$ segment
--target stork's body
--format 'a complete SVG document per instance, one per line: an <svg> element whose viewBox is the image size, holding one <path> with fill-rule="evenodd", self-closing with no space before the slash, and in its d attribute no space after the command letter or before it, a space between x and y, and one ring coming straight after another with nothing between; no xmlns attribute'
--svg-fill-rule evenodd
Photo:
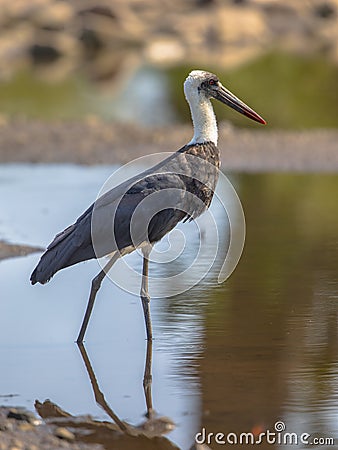
<svg viewBox="0 0 338 450"><path fill-rule="evenodd" d="M57 235L41 258L31 277L32 284L39 283L44 284L58 271L79 262L108 255L112 256L106 266L93 281L89 302L78 340L82 343L97 291L105 275L118 258L140 247L143 251L144 260L141 296L145 317L148 339L152 339L149 309L148 280L148 259L152 246L175 227L180 221L194 219L209 207L217 184L220 161L217 145L217 125L210 98L214 97L256 121L266 123L262 118L223 87L215 75L202 71L192 71L184 83L184 91L190 107L194 128L194 136L189 143L157 165L128 180L104 194L81 215L76 222ZM138 218L136 224L132 226L133 216Z"/></svg>

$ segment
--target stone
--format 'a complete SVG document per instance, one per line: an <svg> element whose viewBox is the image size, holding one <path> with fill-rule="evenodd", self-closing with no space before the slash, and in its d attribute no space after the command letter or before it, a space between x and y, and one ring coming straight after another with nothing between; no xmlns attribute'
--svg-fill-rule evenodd
<svg viewBox="0 0 338 450"><path fill-rule="evenodd" d="M30 412L23 409L15 408L11 408L8 413L7 416L8 419L14 419L20 421L24 421L29 423L34 424L37 420L33 413Z"/></svg>
<svg viewBox="0 0 338 450"><path fill-rule="evenodd" d="M159 39L154 41L150 41L147 46L145 50L145 55L150 63L161 64L171 64L178 63L183 59L185 52L183 47L181 43L177 40L170 38L165 39Z"/></svg>
<svg viewBox="0 0 338 450"><path fill-rule="evenodd" d="M60 439L63 439L69 441L73 441L75 440L75 436L74 433L73 433L66 428L62 427L55 428L54 435Z"/></svg>
<svg viewBox="0 0 338 450"><path fill-rule="evenodd" d="M337 12L335 6L330 2L324 2L314 7L316 8L314 8L315 15L323 19L327 19L331 18L335 16Z"/></svg>
<svg viewBox="0 0 338 450"><path fill-rule="evenodd" d="M57 29L63 29L67 23L68 23L73 19L74 13L73 9L70 4L63 1L54 2L44 7L37 10L32 19L35 23L37 25L44 28Z"/></svg>
<svg viewBox="0 0 338 450"><path fill-rule="evenodd" d="M254 42L263 42L266 38L268 31L264 17L264 15L258 10L234 7L226 7L219 10L215 20L218 36L221 41L227 44L236 44L249 42L251 44Z"/></svg>
<svg viewBox="0 0 338 450"><path fill-rule="evenodd" d="M21 431L28 432L26 431L31 431L35 428L34 427L31 423L23 422L18 425L19 430Z"/></svg>

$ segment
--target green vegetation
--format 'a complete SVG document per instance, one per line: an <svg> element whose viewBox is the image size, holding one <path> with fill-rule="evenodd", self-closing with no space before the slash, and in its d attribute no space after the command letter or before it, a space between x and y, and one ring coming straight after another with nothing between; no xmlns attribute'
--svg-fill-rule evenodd
<svg viewBox="0 0 338 450"><path fill-rule="evenodd" d="M91 88L89 83L79 77L74 76L61 81L49 82L36 77L33 72L27 70L18 73L9 80L0 83L0 112L10 115L20 115L39 118L48 119L56 118L61 119L66 119L77 118L95 111L95 102L91 102Z"/></svg>
<svg viewBox="0 0 338 450"><path fill-rule="evenodd" d="M204 67L205 69L216 72L227 87L252 107L267 120L270 128L293 129L338 127L338 69L322 57L312 58L301 58L293 55L274 53L265 56L235 70L225 71L216 67ZM88 114L96 114L106 119L111 119L111 113L116 97L114 90L102 93L97 85L78 74L61 81L48 82L36 77L32 71L26 70L18 73L9 80L0 82L0 113L48 119L57 118L63 119L78 118ZM169 96L172 100L175 117L181 122L190 120L189 110L183 95L181 85L192 66L179 66L163 72L168 81ZM215 101L216 114L220 120L231 120L237 127L259 127L260 125L250 121ZM156 75L159 69L149 68ZM128 98L131 102L136 100Z"/></svg>
<svg viewBox="0 0 338 450"><path fill-rule="evenodd" d="M274 53L234 70L225 71L215 67L209 67L204 69L216 72L227 87L236 95L251 106L268 121L269 127L289 129L332 127L338 127L338 69L322 57L312 58L301 58L295 55ZM177 88L191 68L182 66L168 71L172 96L177 113L181 121L190 117L182 94ZM243 127L255 127L260 126L233 112L215 102L215 107L219 120L231 120L235 125Z"/></svg>

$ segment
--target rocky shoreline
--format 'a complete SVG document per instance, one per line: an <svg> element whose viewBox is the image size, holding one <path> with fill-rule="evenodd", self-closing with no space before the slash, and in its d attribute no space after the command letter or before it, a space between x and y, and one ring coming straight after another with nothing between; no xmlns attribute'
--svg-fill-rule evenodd
<svg viewBox="0 0 338 450"><path fill-rule="evenodd" d="M114 0L88 0L84 1L32 0L28 3L18 0L0 0L0 56L2 63L0 78L8 78L19 69L28 65L49 67L44 75L54 77L64 77L77 70L84 72L91 78L102 79L119 71L126 57L131 56L143 64L171 66L184 62L193 65L202 61L207 65L215 65L228 68L240 65L273 50L292 52L302 55L323 54L332 62L338 65L338 0L230 0L226 1L210 0L200 0L161 2L153 0Z"/></svg>
<svg viewBox="0 0 338 450"><path fill-rule="evenodd" d="M0 450L56 450L60 449L79 450L99 450L104 448L100 445L80 443L75 441L75 434L71 432L68 428L45 423L31 412L21 408L17 408L0 406Z"/></svg>
<svg viewBox="0 0 338 450"><path fill-rule="evenodd" d="M0 146L0 163L70 163L87 165L106 164L124 164L136 158L158 152L175 151L191 139L191 125L178 125L152 129L124 124L106 122L96 117L89 117L85 120L77 121L48 121L18 118L14 119L0 118L1 141ZM332 129L293 131L260 129L252 130L235 128L223 121L219 126L219 145L222 161L222 169L226 171L257 172L274 171L283 172L326 172L330 173L338 171L338 154L337 150L338 130Z"/></svg>
<svg viewBox="0 0 338 450"><path fill-rule="evenodd" d="M176 427L169 417L161 416L145 419L144 423L134 426L122 421L115 416L114 421L105 421L97 420L90 416L74 416L49 400L42 402L36 400L34 405L38 416L26 409L0 406L0 450L57 450L61 449L78 450L103 450L104 448L145 449L179 450L177 446L170 442L164 435Z"/></svg>
<svg viewBox="0 0 338 450"><path fill-rule="evenodd" d="M25 256L31 253L38 252L43 250L42 248L29 246L27 245L13 244L0 240L0 261L8 258L20 256Z"/></svg>

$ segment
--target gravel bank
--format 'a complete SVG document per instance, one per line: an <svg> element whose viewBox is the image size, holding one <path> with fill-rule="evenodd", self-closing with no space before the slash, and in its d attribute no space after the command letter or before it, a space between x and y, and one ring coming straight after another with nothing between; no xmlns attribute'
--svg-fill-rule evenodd
<svg viewBox="0 0 338 450"><path fill-rule="evenodd" d="M13 244L8 243L0 240L0 260L2 260L8 258L19 256L24 256L31 253L36 252L42 251L44 249L37 247L33 247L25 245Z"/></svg>
<svg viewBox="0 0 338 450"><path fill-rule="evenodd" d="M100 445L91 445L83 443L75 442L75 435L65 427L59 427L55 425L48 425L44 423L32 413L21 408L10 408L2 406L0 409L0 450L67 450L100 450L104 448Z"/></svg>
<svg viewBox="0 0 338 450"><path fill-rule="evenodd" d="M0 163L26 162L39 163L113 164L122 164L140 156L163 151L174 151L191 139L191 126L180 125L150 130L133 126L105 122L95 117L90 117L85 120L69 122L57 121L46 122L37 120L15 119L0 118ZM338 130L282 131L270 131L265 127L255 130L236 129L225 123L221 123L219 144L223 163L223 169L230 171L259 172L264 171L338 172Z"/></svg>
<svg viewBox="0 0 338 450"><path fill-rule="evenodd" d="M338 20L338 0L229 0L225 1L209 0L200 0L161 2L150 0L137 1L133 0L88 0L84 1L34 0L27 2L19 0L0 0L0 54L2 62L0 77L6 77L27 64L58 64L64 76L79 69L99 79L108 72L115 74L127 50L148 64L170 65L185 61L193 65L203 59L207 65L217 64L226 67L235 66L249 61L253 58L275 49L290 51L303 55L322 53L334 63L338 62L337 26Z"/></svg>

